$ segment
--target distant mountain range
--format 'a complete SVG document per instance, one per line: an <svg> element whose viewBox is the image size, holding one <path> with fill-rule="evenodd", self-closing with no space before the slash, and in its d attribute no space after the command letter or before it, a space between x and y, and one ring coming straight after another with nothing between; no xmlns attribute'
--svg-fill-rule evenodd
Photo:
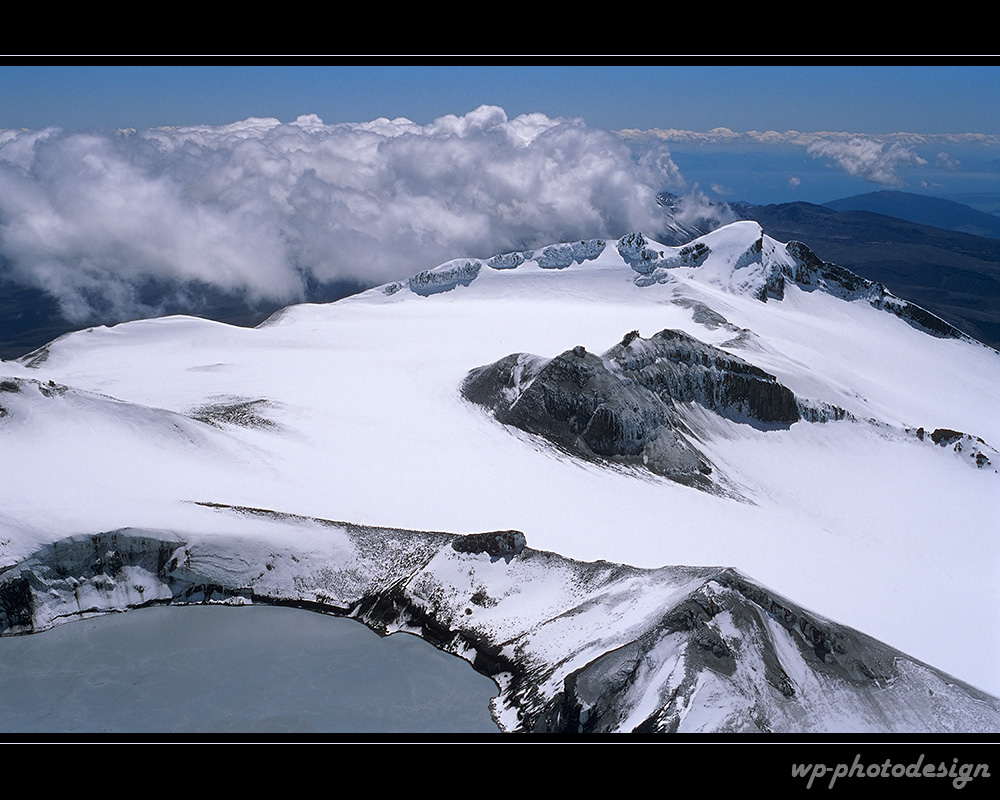
<svg viewBox="0 0 1000 800"><path fill-rule="evenodd" d="M733 205L740 218L756 220L769 235L781 241L803 241L823 260L836 263L885 286L892 293L920 305L979 340L1000 349L1000 240L947 228L948 224L968 226L970 220L992 217L967 207L962 215L954 211L959 204L895 192L880 192L820 205L799 202L765 206ZM937 226L850 206L878 207L938 221ZM934 209L942 212L937 218L929 215Z"/></svg>
<svg viewBox="0 0 1000 800"><path fill-rule="evenodd" d="M1000 217L972 208L967 205L949 200L910 193L895 191L878 191L827 202L822 205L837 211L866 211L934 227L991 238L1000 238Z"/></svg>

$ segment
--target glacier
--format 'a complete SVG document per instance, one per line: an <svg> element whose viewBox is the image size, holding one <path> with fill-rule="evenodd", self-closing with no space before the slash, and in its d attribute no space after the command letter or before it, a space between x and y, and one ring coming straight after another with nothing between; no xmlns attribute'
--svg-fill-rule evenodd
<svg viewBox="0 0 1000 800"><path fill-rule="evenodd" d="M501 690L493 712L503 730L978 732L998 729L1000 556L990 521L998 516L999 354L877 285L818 260L802 243L780 243L746 220L726 226L683 246L667 246L640 234L454 261L328 305L292 305L252 330L181 315L81 330L0 367L0 447L7 463L0 520L0 618L6 635L41 631L65 621L154 603L288 603L355 618L380 632L412 630L492 676ZM647 441L617 461L605 433L640 430L608 411L593 428L591 453L495 412L528 392L550 359L586 357L616 378L616 400L649 400L649 378L624 368L624 351L673 365L678 353L649 354L668 339L782 388L784 415L768 421L706 400L711 382L680 380L690 391L658 397L664 408L635 418L669 420L695 475L711 476L713 490L648 467ZM487 407L462 392L471 372L505 363Z"/></svg>

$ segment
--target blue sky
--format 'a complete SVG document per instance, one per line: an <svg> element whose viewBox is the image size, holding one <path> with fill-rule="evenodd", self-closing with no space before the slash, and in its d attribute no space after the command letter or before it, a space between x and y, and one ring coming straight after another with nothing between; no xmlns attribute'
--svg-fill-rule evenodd
<svg viewBox="0 0 1000 800"><path fill-rule="evenodd" d="M483 104L500 105L511 116L538 111L549 116L582 117L588 125L600 128L681 128L703 132L721 126L737 130L829 130L876 134L904 131L920 133L1000 133L1000 67L939 64L862 66L789 63L774 65L718 66L696 65L656 66L597 65L471 66L456 64L404 66L366 65L303 66L9 65L0 67L0 128L43 128L51 125L79 129L228 123L254 116L291 121L303 114L316 114L328 123L365 121L380 117L406 117L423 124L446 114L463 114Z"/></svg>

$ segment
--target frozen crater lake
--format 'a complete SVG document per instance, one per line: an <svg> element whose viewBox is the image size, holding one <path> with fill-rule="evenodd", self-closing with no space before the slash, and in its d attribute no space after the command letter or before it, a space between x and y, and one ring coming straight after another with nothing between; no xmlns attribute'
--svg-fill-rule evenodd
<svg viewBox="0 0 1000 800"><path fill-rule="evenodd" d="M357 622L289 608L257 606L238 607L194 606L150 608L74 622L39 634L0 639L0 731L9 734L326 734L461 734L500 733L489 714L489 700L498 693L496 685L456 657L440 652L419 638L402 633L381 638Z"/></svg>

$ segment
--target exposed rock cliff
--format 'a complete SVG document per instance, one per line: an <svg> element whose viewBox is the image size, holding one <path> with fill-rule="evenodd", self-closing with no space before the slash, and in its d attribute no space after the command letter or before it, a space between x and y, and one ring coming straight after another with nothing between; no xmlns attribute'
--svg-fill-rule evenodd
<svg viewBox="0 0 1000 800"><path fill-rule="evenodd" d="M683 405L693 403L726 417L760 427L787 426L801 418L795 395L769 374L734 355L701 342L680 331L664 330L645 340L634 331L600 357L579 346L550 359L518 353L470 372L462 386L462 396L490 410L498 421L541 436L574 455L646 468L669 479L710 490L717 487L710 479L713 467L695 443L696 439L684 420Z"/></svg>

